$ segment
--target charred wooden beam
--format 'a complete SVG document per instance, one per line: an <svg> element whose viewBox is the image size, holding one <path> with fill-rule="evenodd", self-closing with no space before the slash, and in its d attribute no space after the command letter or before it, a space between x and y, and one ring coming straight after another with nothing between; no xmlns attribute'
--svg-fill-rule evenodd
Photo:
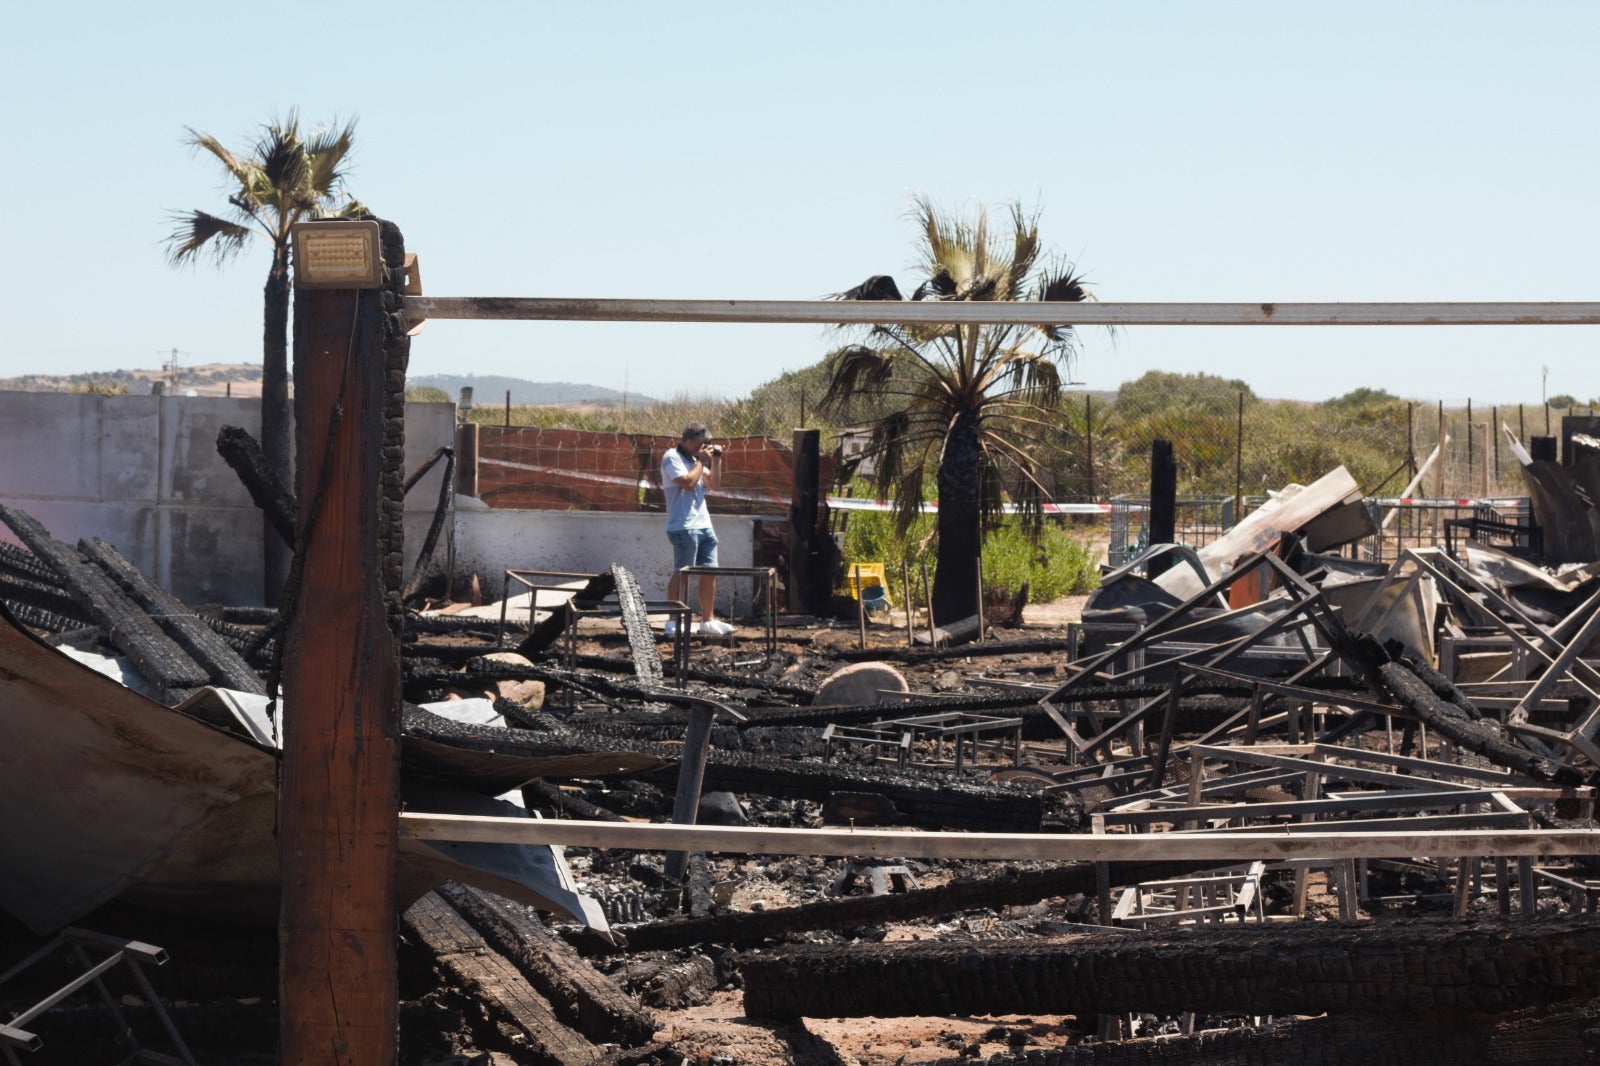
<svg viewBox="0 0 1600 1066"><path fill-rule="evenodd" d="M156 585L108 543L98 538L90 538L79 542L79 550L114 581L210 674L211 683L246 692L266 695L266 686L241 656L201 619L178 599Z"/></svg>
<svg viewBox="0 0 1600 1066"><path fill-rule="evenodd" d="M277 476L267 462L259 444L249 433L240 427L224 426L219 432L216 444L217 453L235 472L248 493L286 545L294 547L294 519L298 505L292 492Z"/></svg>
<svg viewBox="0 0 1600 1066"><path fill-rule="evenodd" d="M472 994L495 1021L510 1024L522 1039L530 1061L571 1066L591 1066L599 1056L598 1048L560 1019L549 1001L532 988L524 976L505 956L490 948L481 935L437 893L430 892L417 901L403 917L403 928L436 955L437 966L445 976Z"/></svg>
<svg viewBox="0 0 1600 1066"><path fill-rule="evenodd" d="M103 635L99 626L83 627L80 620L24 603L10 603L8 614L23 626L45 631L53 635L50 639L54 643L76 643L76 640L64 640L58 639L67 634L81 636L87 631L91 632L96 643ZM0 595L0 610L6 610L7 601Z"/></svg>
<svg viewBox="0 0 1600 1066"><path fill-rule="evenodd" d="M865 771L841 765L814 766L781 757L721 751L713 753L705 769L704 788L711 791L748 792L784 798L801 798L822 801L835 792L875 793L889 797L908 822L917 826L1000 831L1037 831L1049 818L1075 824L1080 819L1076 808L1065 800L1007 786L987 786L940 777L877 769ZM665 788L675 788L676 778L666 770L658 771L649 779Z"/></svg>
<svg viewBox="0 0 1600 1066"><path fill-rule="evenodd" d="M1448 684L1431 669L1419 674L1416 661L1396 654L1369 635L1336 631L1329 634L1338 653L1359 670L1376 692L1387 693L1397 704L1415 714L1422 723L1467 750L1532 779L1572 785L1587 784L1591 776L1576 767L1539 755L1506 740L1498 724L1466 710L1471 702L1451 685L1445 689L1451 696L1442 695L1437 689Z"/></svg>
<svg viewBox="0 0 1600 1066"><path fill-rule="evenodd" d="M1030 639L1001 641L980 645L964 645L958 648L909 648L901 646L837 649L831 652L832 658L849 662L879 660L909 663L934 662L955 657L994 657L1011 654L1060 652L1064 659L1071 649L1069 642L1063 638L1036 638Z"/></svg>
<svg viewBox="0 0 1600 1066"><path fill-rule="evenodd" d="M1051 943L985 942L962 945L934 943L791 949L741 959L747 1015L766 1017L887 1017L938 1014L1185 1012L1252 1014L1387 1013L1499 1013L1588 995L1600 978L1600 930L1591 919L1562 919L1533 922L1484 921L1471 925L1436 920L1380 928L1367 923L1303 923L1273 927L1213 927L1084 937Z"/></svg>
<svg viewBox="0 0 1600 1066"><path fill-rule="evenodd" d="M546 781L537 779L527 783L522 789L525 801L529 806L542 805L568 816L586 820L622 822L624 818L614 812L590 803L575 793L567 792Z"/></svg>
<svg viewBox="0 0 1600 1066"><path fill-rule="evenodd" d="M1588 784L1591 776L1574 766L1541 756L1505 740L1498 724L1470 717L1460 708L1442 698L1403 662L1390 662L1379 666L1376 671L1384 686L1399 704L1414 712L1422 722L1461 747L1502 766L1535 779L1574 785Z"/></svg>
<svg viewBox="0 0 1600 1066"><path fill-rule="evenodd" d="M655 637L648 620L643 593L634 575L617 563L612 569L623 625L629 644L636 678L648 685L659 685L663 678L663 671Z"/></svg>
<svg viewBox="0 0 1600 1066"><path fill-rule="evenodd" d="M90 624L92 619L88 611L71 596L61 591L58 580L50 583L6 572L0 563L0 599L15 607L26 605L57 617L73 620L81 626Z"/></svg>
<svg viewBox="0 0 1600 1066"><path fill-rule="evenodd" d="M543 622L533 622L535 611L532 602L537 596L530 596L530 630L528 635L515 650L519 653L530 658L544 651L558 639L572 620L571 607L567 604L559 605ZM615 590L615 578L610 572L595 575L571 597L571 603L580 606L597 605ZM504 591L509 595L509 588Z"/></svg>
<svg viewBox="0 0 1600 1066"><path fill-rule="evenodd" d="M1282 1020L1257 1028L1218 1029L1193 1035L1092 1042L987 1058L984 1066L1214 1066L1218 1063L1258 1066L1280 1063L1314 1063L1318 1066L1366 1066L1378 1062L1406 1063L1410 1066L1457 1066L1462 1063L1496 1066L1585 1061L1600 1044L1600 1001L1588 1000L1578 1005L1528 1010L1503 1018L1465 1019L1451 1015L1445 1024L1430 1024L1429 1018L1376 1015L1342 1015ZM969 1066L971 1058L943 1059L931 1066Z"/></svg>
<svg viewBox="0 0 1600 1066"><path fill-rule="evenodd" d="M207 673L107 576L83 561L74 549L53 539L36 519L19 509L0 504L0 518L41 559L51 565L66 588L106 631L108 642L130 658L167 701L175 701L210 682Z"/></svg>
<svg viewBox="0 0 1600 1066"><path fill-rule="evenodd" d="M59 581L58 576L50 566L27 549L10 543L0 542L0 569L52 586Z"/></svg>
<svg viewBox="0 0 1600 1066"><path fill-rule="evenodd" d="M437 891L483 939L490 948L505 956L539 994L550 1002L557 1018L595 1043L642 1044L648 1042L659 1026L653 1016L537 919L530 916L529 909L492 894L450 882Z"/></svg>
<svg viewBox="0 0 1600 1066"><path fill-rule="evenodd" d="M402 496L407 495L417 482L442 458L447 459L433 516L418 553L411 575L402 590L402 599L409 598L415 590L427 565L431 560L446 518L453 493L455 458L454 450L448 446L441 446L415 471L407 479L402 490Z"/></svg>
<svg viewBox="0 0 1600 1066"><path fill-rule="evenodd" d="M1095 865L1086 863L1045 870L1022 871L987 877L958 879L941 886L891 894L834 899L757 912L731 912L708 917L643 925L628 930L628 952L675 950L703 944L722 944L743 947L810 931L844 929L956 914L964 911L1026 905L1043 899L1091 893L1095 890ZM1115 883L1126 884L1183 876L1212 865L1194 862L1118 864L1112 867ZM622 949L586 937L577 946L586 953L605 953Z"/></svg>

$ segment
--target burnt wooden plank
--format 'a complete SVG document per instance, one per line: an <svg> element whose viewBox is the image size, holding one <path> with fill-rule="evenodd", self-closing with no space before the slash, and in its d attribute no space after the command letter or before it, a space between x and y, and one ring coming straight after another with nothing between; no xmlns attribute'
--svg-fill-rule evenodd
<svg viewBox="0 0 1600 1066"><path fill-rule="evenodd" d="M54 540L40 523L21 509L0 504L0 518L38 557L50 565L70 593L105 631L109 643L129 657L164 698L170 700L184 691L209 685L208 674L108 577L82 560L72 547Z"/></svg>
<svg viewBox="0 0 1600 1066"><path fill-rule="evenodd" d="M598 1060L601 1052L585 1038L562 1022L549 1001L532 987L516 965L488 945L480 934L437 893L430 892L417 901L403 917L404 928L435 955L437 965L444 975L478 1000L494 1021L511 1024L526 1043L522 1049L526 1062L564 1066L589 1066Z"/></svg>
<svg viewBox="0 0 1600 1066"><path fill-rule="evenodd" d="M135 567L110 544L99 538L90 538L79 542L79 550L107 575L143 609L203 668L209 672L212 683L241 691L266 695L266 686L240 655L205 622L174 596L159 587Z"/></svg>
<svg viewBox="0 0 1600 1066"><path fill-rule="evenodd" d="M647 1043L659 1026L655 1019L607 975L601 973L540 921L529 915L527 908L496 895L451 882L437 890L492 949L507 957L536 991L550 1002L558 1019L596 1043L617 1043L628 1045Z"/></svg>
<svg viewBox="0 0 1600 1066"><path fill-rule="evenodd" d="M628 639L636 677L643 682L659 684L663 678L663 671L655 636L648 622L643 594L634 575L619 564L614 564L612 570L624 629Z"/></svg>
<svg viewBox="0 0 1600 1066"><path fill-rule="evenodd" d="M1086 863L1051 869L956 880L941 886L893 894L832 899L757 912L731 912L692 919L637 926L628 930L628 950L635 952L673 950L709 943L746 946L810 931L844 929L954 914L973 909L1026 905L1043 899L1095 892L1096 885L1094 864ZM1186 875L1215 864L1186 862L1119 864L1112 867L1117 884L1128 884ZM579 950L589 953L621 950L586 937L578 943Z"/></svg>
<svg viewBox="0 0 1600 1066"><path fill-rule="evenodd" d="M1589 918L1532 921L1420 921L1402 926L1375 927L1370 923L1317 922L1270 927L1198 928L1088 936L1049 943L994 941L957 945L933 942L791 949L741 957L747 1015L771 1017L887 1017L944 1014L1183 1012L1246 1014L1432 1013L1466 1015L1507 1012L1586 996L1600 979L1600 928Z"/></svg>

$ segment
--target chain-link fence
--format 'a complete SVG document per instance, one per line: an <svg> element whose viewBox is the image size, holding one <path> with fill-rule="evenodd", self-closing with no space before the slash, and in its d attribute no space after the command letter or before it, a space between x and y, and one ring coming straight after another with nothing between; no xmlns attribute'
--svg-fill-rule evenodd
<svg viewBox="0 0 1600 1066"><path fill-rule="evenodd" d="M1479 500L1522 496L1525 491L1508 433L1531 449L1534 438L1560 436L1565 415L1592 415L1592 409L1476 403L1455 407L1409 402L1366 388L1322 404L1260 399L1239 382L1203 375L1149 374L1113 393L1070 393L1037 425L1018 425L1010 437L1032 462L1032 473L1058 503L1102 503L1149 493L1151 442L1164 439L1172 444L1180 498L1231 498L1242 504L1293 483L1307 484L1341 465L1348 469L1365 496ZM858 399L821 411L825 380L814 369L778 378L738 400L687 397L645 404L514 406L479 402L465 416L485 426L535 428L611 435L552 463L502 456L509 462L615 480L620 507L654 467L642 457L673 441L688 421L705 421L719 440L768 438L776 451L784 452L795 428L821 429L824 455L834 451L847 430L869 425L886 411L882 400ZM576 492L565 506L608 506L605 495ZM615 468L618 454L627 455L626 470Z"/></svg>

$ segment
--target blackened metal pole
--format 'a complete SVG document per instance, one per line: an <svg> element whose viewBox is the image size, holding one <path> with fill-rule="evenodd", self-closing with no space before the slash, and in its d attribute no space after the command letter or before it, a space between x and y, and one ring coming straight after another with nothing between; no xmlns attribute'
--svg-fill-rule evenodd
<svg viewBox="0 0 1600 1066"><path fill-rule="evenodd" d="M903 603L906 620L907 648L914 647L912 609L912 593L909 578L908 562L902 557L902 581Z"/></svg>
<svg viewBox="0 0 1600 1066"><path fill-rule="evenodd" d="M790 545L788 582L789 610L818 615L825 613L827 596L831 591L831 574L823 575L816 545L820 536L819 523L820 430L796 429L792 436L792 489L790 515Z"/></svg>
<svg viewBox="0 0 1600 1066"><path fill-rule="evenodd" d="M1242 459L1244 439L1244 417L1245 393L1241 391L1238 397L1235 466L1235 491L1233 520L1235 524L1243 520L1242 501Z"/></svg>
<svg viewBox="0 0 1600 1066"><path fill-rule="evenodd" d="M398 643L399 528L405 335L398 285L403 246L396 228L385 224L384 241L395 290L300 290L296 293L294 358L298 502L297 555L284 651L284 736L279 810L282 889L280 916L280 1062L321 1066L391 1066L397 1059L396 864L397 851L400 682Z"/></svg>
<svg viewBox="0 0 1600 1066"><path fill-rule="evenodd" d="M690 705L685 737L680 761L679 776L672 819L674 824L685 825L696 824L711 736L711 728L717 707L709 702ZM669 882L682 879L688 859L688 852L670 852L664 858L664 873Z"/></svg>
<svg viewBox="0 0 1600 1066"><path fill-rule="evenodd" d="M1150 546L1174 543L1176 534L1176 468L1172 442L1156 438L1151 445L1151 480L1148 542ZM1154 578L1167 569L1173 557L1169 554L1153 558L1147 566L1148 576Z"/></svg>
<svg viewBox="0 0 1600 1066"><path fill-rule="evenodd" d="M856 600L858 617L860 644L861 649L866 649L866 613L864 603L864 591L861 584L861 577L860 564L856 563L854 567Z"/></svg>

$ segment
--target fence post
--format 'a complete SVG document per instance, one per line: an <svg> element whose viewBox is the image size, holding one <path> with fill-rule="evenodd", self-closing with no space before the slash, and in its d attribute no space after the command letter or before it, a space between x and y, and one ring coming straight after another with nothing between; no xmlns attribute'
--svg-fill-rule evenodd
<svg viewBox="0 0 1600 1066"><path fill-rule="evenodd" d="M1434 500L1443 500L1445 493L1445 468L1447 460L1447 450L1445 444L1447 435L1444 409L1442 399L1437 405L1437 427L1438 457L1435 469ZM1433 520L1433 535L1436 543L1440 533L1440 510L1435 506L1431 508Z"/></svg>
<svg viewBox="0 0 1600 1066"><path fill-rule="evenodd" d="M1241 390L1238 396L1238 410L1236 440L1236 488L1234 504L1234 521L1236 525L1243 518L1242 507L1242 460L1244 420L1245 393Z"/></svg>
<svg viewBox="0 0 1600 1066"><path fill-rule="evenodd" d="M1417 465L1414 440L1415 414L1416 405L1407 401L1406 408L1407 413L1406 428L1407 446L1406 450L1408 473L1407 484L1414 480L1417 474Z"/></svg>
<svg viewBox="0 0 1600 1066"><path fill-rule="evenodd" d="M1475 483L1474 472L1475 474L1473 440L1474 430L1472 400L1468 398L1466 408L1466 414L1465 435L1467 443L1467 483L1470 487Z"/></svg>
<svg viewBox="0 0 1600 1066"><path fill-rule="evenodd" d="M1498 405L1492 407L1490 434L1493 441L1493 475L1492 482L1498 492L1498 486L1500 474L1500 421L1498 413Z"/></svg>
<svg viewBox="0 0 1600 1066"><path fill-rule="evenodd" d="M1484 457L1481 464L1480 475L1481 497L1486 498L1490 495L1490 487L1489 466L1487 461L1488 447L1488 440L1487 435L1490 428L1487 424L1480 424L1475 427L1480 436L1480 450Z"/></svg>
<svg viewBox="0 0 1600 1066"><path fill-rule="evenodd" d="M1087 462L1088 488L1088 501L1092 502L1097 499L1095 479L1092 419L1092 396L1085 394L1085 438Z"/></svg>

